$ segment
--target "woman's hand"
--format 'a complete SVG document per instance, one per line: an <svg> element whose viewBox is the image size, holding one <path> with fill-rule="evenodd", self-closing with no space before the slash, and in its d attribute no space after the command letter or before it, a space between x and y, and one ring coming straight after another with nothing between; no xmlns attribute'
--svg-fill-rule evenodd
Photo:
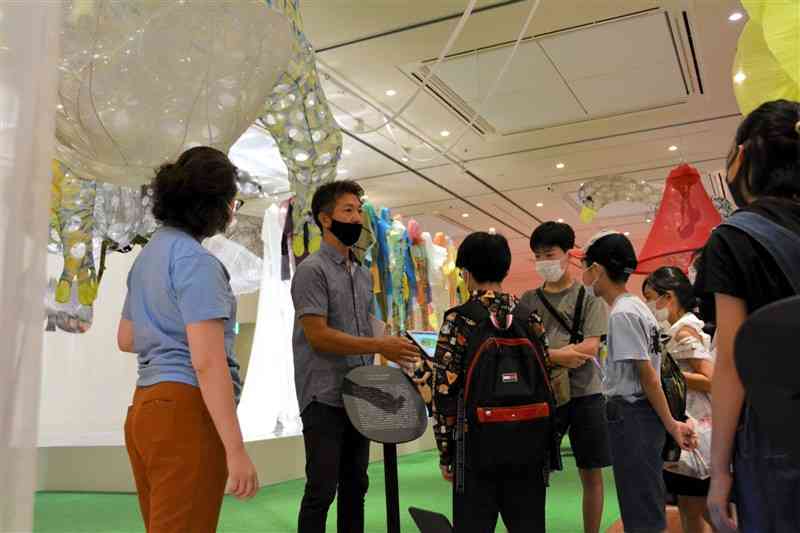
<svg viewBox="0 0 800 533"><path fill-rule="evenodd" d="M738 530L738 525L733 517L732 506L730 502L730 497L733 481L732 475L729 471L721 474L713 474L711 480L707 503L708 508L713 525L719 533L736 533Z"/></svg>
<svg viewBox="0 0 800 533"><path fill-rule="evenodd" d="M242 500L250 499L256 494L260 487L255 466L243 446L241 449L226 455L226 461L228 469L228 487L227 492Z"/></svg>

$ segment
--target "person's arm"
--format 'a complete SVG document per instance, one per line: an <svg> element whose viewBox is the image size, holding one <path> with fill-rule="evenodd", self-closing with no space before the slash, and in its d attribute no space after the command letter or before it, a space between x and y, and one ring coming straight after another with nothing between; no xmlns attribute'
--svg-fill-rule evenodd
<svg viewBox="0 0 800 533"><path fill-rule="evenodd" d="M572 349L576 352L580 354L589 356L593 358L597 356L599 351L600 343L600 336L594 337L588 337L584 339L584 341L579 344L572 346Z"/></svg>
<svg viewBox="0 0 800 533"><path fill-rule="evenodd" d="M569 368L577 368L597 357L600 344L600 337L591 337L586 339L578 345L570 345L557 349L550 348L550 360L557 365Z"/></svg>
<svg viewBox="0 0 800 533"><path fill-rule="evenodd" d="M420 352L411 341L405 338L389 336L383 337L363 337L350 335L330 327L328 323L329 301L328 279L321 267L304 262L298 268L292 281L291 294L295 310L307 340L316 352L345 356L379 353L386 358L399 364L415 363L420 358Z"/></svg>
<svg viewBox="0 0 800 533"><path fill-rule="evenodd" d="M735 434L744 402L745 391L735 366L734 353L734 346L736 334L748 315L745 300L716 292L715 297L717 325L716 337L717 347L717 355L712 382L712 425L711 470L712 479L708 503L712 518L718 528L725 527L733 531L736 527L728 504L728 500L732 485L731 465Z"/></svg>
<svg viewBox="0 0 800 533"><path fill-rule="evenodd" d="M599 356L600 338L608 332L608 315L606 305L598 298L588 298L582 321L584 339L581 343L564 347L555 354L557 363L572 368L579 366Z"/></svg>
<svg viewBox="0 0 800 533"><path fill-rule="evenodd" d="M688 362L692 368L692 372L682 372L688 388L700 392L711 393L712 385L712 378L714 371L714 366L711 361L704 359L689 359Z"/></svg>
<svg viewBox="0 0 800 533"><path fill-rule="evenodd" d="M706 350L702 343L702 339L699 334L687 327L686 327L677 332L675 339L678 344L681 348L690 353L680 358L689 364L692 370L691 372L687 371L682 372L689 389L701 392L710 393L714 366L710 359L700 356L707 354Z"/></svg>
<svg viewBox="0 0 800 533"><path fill-rule="evenodd" d="M317 352L345 356L379 353L386 358L399 364L405 364L416 363L420 357L419 349L409 340L405 338L393 336L379 337L359 337L347 334L328 326L326 316L307 315L299 319L305 335L312 347Z"/></svg>
<svg viewBox="0 0 800 533"><path fill-rule="evenodd" d="M712 382L711 377L713 374L713 366L711 362L706 360L689 360L694 372L682 372L688 389L700 392L711 393L712 387Z"/></svg>
<svg viewBox="0 0 800 533"><path fill-rule="evenodd" d="M117 343L120 351L128 353L135 353L135 349L134 324L132 318L131 305L130 282L131 275L129 271L127 283L129 288L126 294L117 333Z"/></svg>
<svg viewBox="0 0 800 533"><path fill-rule="evenodd" d="M666 429L683 449L692 449L696 446L694 442L694 433L691 427L687 424L677 421L673 418L659 379L658 375L649 359L647 360L636 360L635 363L638 371L640 382L649 402L658 415Z"/></svg>
<svg viewBox="0 0 800 533"><path fill-rule="evenodd" d="M227 274L221 263L211 255L198 254L176 259L171 274L177 302L185 327L191 363L195 371L203 400L225 449L230 490L237 498L251 498L259 488L256 470L245 449L241 431L236 414L236 406L232 376L228 363L224 337L226 320L235 320L235 312Z"/></svg>
<svg viewBox="0 0 800 533"><path fill-rule="evenodd" d="M130 353L135 353L134 342L134 325L132 321L123 317L120 321L118 326L117 339L118 348L123 352Z"/></svg>
<svg viewBox="0 0 800 533"><path fill-rule="evenodd" d="M258 481L255 469L245 449L242 435L236 412L234 397L234 390L224 344L224 321L219 319L202 321L186 325L186 330L192 365L195 370L204 402L225 449L230 478L233 482L229 490L242 499L252 497L258 489Z"/></svg>
<svg viewBox="0 0 800 533"><path fill-rule="evenodd" d="M451 313L445 320L440 332L434 357L433 372L433 422L434 434L440 456L440 467L442 475L447 481L453 481L453 462L455 450L455 431L457 424L458 396L462 386L463 372L462 364L465 350L465 346L459 343L459 338L466 338L461 331L458 318L455 313Z"/></svg>

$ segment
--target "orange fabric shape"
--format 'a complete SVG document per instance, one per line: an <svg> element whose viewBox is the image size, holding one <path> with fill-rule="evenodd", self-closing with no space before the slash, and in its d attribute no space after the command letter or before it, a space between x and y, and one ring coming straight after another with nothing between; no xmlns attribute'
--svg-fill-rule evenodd
<svg viewBox="0 0 800 533"><path fill-rule="evenodd" d="M705 245L713 229L721 223L722 219L704 188L698 170L687 164L683 164L670 171L661 202L650 232L640 253L637 274L648 274L664 266L676 266L687 272L695 253Z"/></svg>

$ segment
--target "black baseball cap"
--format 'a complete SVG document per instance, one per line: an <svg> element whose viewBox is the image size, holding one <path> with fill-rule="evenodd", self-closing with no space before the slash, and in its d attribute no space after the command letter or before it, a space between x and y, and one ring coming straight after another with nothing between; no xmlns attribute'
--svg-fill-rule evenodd
<svg viewBox="0 0 800 533"><path fill-rule="evenodd" d="M609 233L598 237L591 241L586 248L583 255L583 259L589 267L596 262L609 270L617 272L623 272L629 274L634 273L638 265L638 262L634 248L629 239L624 235L620 233Z"/></svg>

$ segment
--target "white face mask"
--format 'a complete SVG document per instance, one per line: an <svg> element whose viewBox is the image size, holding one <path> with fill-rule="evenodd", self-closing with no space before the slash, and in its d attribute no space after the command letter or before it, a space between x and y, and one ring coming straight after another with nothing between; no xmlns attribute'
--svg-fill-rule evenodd
<svg viewBox="0 0 800 533"><path fill-rule="evenodd" d="M586 293L590 298L594 298L598 296L597 295L595 291L595 286L599 278L597 278L589 285L584 284L584 286ZM583 272L586 272L594 266L595 265L592 265Z"/></svg>
<svg viewBox="0 0 800 533"><path fill-rule="evenodd" d="M669 312L668 308L666 307L659 309L656 306L657 300L647 302L647 305L653 313L658 323L668 322Z"/></svg>
<svg viewBox="0 0 800 533"><path fill-rule="evenodd" d="M536 269L539 275L547 282L553 283L559 281L564 276L565 270L561 260L537 260L536 265Z"/></svg>

